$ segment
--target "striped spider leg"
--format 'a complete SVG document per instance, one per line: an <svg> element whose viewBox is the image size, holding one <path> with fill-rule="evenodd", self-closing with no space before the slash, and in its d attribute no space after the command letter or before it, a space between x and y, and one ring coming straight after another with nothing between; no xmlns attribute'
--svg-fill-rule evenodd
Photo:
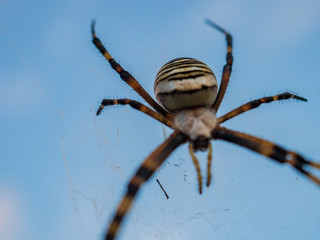
<svg viewBox="0 0 320 240"><path fill-rule="evenodd" d="M226 37L227 47L226 64L224 65L223 70L220 87L218 93L217 98L212 107L212 109L216 112L217 112L226 92L229 81L231 74L233 61L232 48L232 36L225 30L213 22L209 19L206 19L206 23L210 26L225 34Z"/></svg>
<svg viewBox="0 0 320 240"><path fill-rule="evenodd" d="M123 69L121 65L117 63L106 49L102 44L99 38L96 37L95 31L94 26L95 28L95 21L92 21L91 30L92 34L93 42L96 47L106 59L114 70L120 75L121 79L125 82L132 88L148 103L158 112L164 116L168 115L167 111L156 102L145 90L133 76L127 71Z"/></svg>
<svg viewBox="0 0 320 240"><path fill-rule="evenodd" d="M166 159L176 148L187 140L187 137L183 134L176 130L155 150L146 158L130 181L127 190L118 207L111 223L110 222L109 228L105 237L105 240L110 240L114 239L117 233L121 223L124 217L129 210L132 204L132 202L142 184L148 180L161 165Z"/></svg>
<svg viewBox="0 0 320 240"><path fill-rule="evenodd" d="M274 101L278 101L290 99L290 98L306 102L308 100L304 98L293 94L288 92L284 92L286 93L279 94L272 96L265 97L251 101L245 104L244 104L237 108L218 118L218 123L222 123L243 113L258 107L262 104L266 103L270 103Z"/></svg>
<svg viewBox="0 0 320 240"><path fill-rule="evenodd" d="M289 151L269 141L253 136L243 133L231 130L224 127L219 126L213 131L212 135L213 139L219 139L227 141L244 147L249 149L283 164L289 164L312 181L319 185L320 185L320 178L316 176L306 169L308 166L320 170L320 163L312 162L305 159L304 157L297 153L292 151Z"/></svg>
<svg viewBox="0 0 320 240"><path fill-rule="evenodd" d="M320 185L320 179L306 170L304 167L310 166L320 170L320 164L306 160L305 158L295 152L289 151L271 142L246 134L234 131L218 126L217 126L212 133L213 139L220 139L234 143L247 148L279 162L280 163L286 163L291 165L300 172L308 177L312 181ZM261 104L290 99L290 98L306 102L308 100L306 99L288 92L276 95L265 97L251 101L231 111L217 119L219 124L220 124L245 112L251 110L260 106ZM213 110L217 111L224 97L230 77L233 59L232 52L232 38L230 34L222 28L207 18L206 22L210 25L226 35L227 45L227 56L226 58L227 62L223 69L222 79L217 98L212 108ZM211 183L208 181L207 185ZM211 151L210 147L209 151Z"/></svg>
<svg viewBox="0 0 320 240"><path fill-rule="evenodd" d="M154 90L158 103L148 94L134 77L126 71L115 61L96 36L94 29L94 21L92 25L92 31L93 43L108 61L113 69L120 75L121 79L134 89L153 109L152 109L137 101L128 99L104 99L97 112L98 116L105 106L116 105L127 105L161 122L175 131L146 158L130 181L125 195L119 205L109 226L105 239L110 240L114 239L125 216L128 212L135 197L143 183L149 179L171 153L181 144L189 141L189 151L197 172L199 192L202 193L202 177L199 162L193 152L208 150L207 173L207 180L206 185L210 186L211 176L212 149L210 139L218 139L230 142L242 146L281 163L287 163L316 183L320 185L320 179L307 170L306 166L320 169L320 163L310 162L296 152L286 150L271 142L246 134L234 131L220 126L220 124L240 114L258 107L263 104L292 98L303 101L308 100L288 92L251 101L217 118L216 114L223 100L230 78L233 60L232 51L232 36L222 28L211 21L205 21L212 27L223 33L226 37L227 47L226 63L223 68L221 82L219 90L216 78L212 70L204 63L196 59L184 57L174 59L163 66L156 75L154 86Z"/></svg>
<svg viewBox="0 0 320 240"><path fill-rule="evenodd" d="M118 105L129 105L133 108L148 115L153 118L157 120L171 128L173 128L173 122L168 118L157 112L156 112L143 104L137 101L128 99L103 99L101 104L96 114L99 115L101 113L105 106Z"/></svg>

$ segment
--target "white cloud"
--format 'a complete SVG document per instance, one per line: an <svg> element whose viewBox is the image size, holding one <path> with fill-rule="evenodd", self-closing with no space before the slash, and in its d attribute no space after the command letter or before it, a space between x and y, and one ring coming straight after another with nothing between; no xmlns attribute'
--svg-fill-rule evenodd
<svg viewBox="0 0 320 240"><path fill-rule="evenodd" d="M13 193L13 191L1 187L0 190L0 239L3 240L7 240L18 239L19 236L22 228L22 223L21 219L22 215L22 210L21 203L17 194Z"/></svg>

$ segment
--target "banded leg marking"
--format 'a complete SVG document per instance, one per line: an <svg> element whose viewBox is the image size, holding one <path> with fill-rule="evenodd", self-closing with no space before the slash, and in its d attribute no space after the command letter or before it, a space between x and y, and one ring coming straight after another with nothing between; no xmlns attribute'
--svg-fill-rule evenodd
<svg viewBox="0 0 320 240"><path fill-rule="evenodd" d="M319 185L320 185L320 178L314 175L309 171L305 168L309 166L320 170L320 163L312 162L307 160L302 156L295 152L287 150L269 141L265 140L246 134L238 132L222 127L218 127L213 133L213 138L220 139L231 142L249 149L267 157L275 160L280 163L289 164L312 181Z"/></svg>
<svg viewBox="0 0 320 240"><path fill-rule="evenodd" d="M123 219L129 210L131 206L133 200L142 184L149 179L171 153L180 145L185 142L187 138L182 134L178 131L176 131L168 137L155 151L150 154L142 164L130 181L128 185L128 188L126 193L119 205L111 223L110 222L109 228L106 235L105 240L113 240L117 233Z"/></svg>
<svg viewBox="0 0 320 240"><path fill-rule="evenodd" d="M163 123L168 126L168 127L173 128L173 123L171 120L157 112L156 112L143 104L137 101L128 99L103 99L103 100L98 110L97 111L97 115L99 115L101 113L105 106L118 105L129 105L133 108L144 113L157 120Z"/></svg>
<svg viewBox="0 0 320 240"><path fill-rule="evenodd" d="M219 123L222 123L232 118L250 110L254 109L258 107L262 104L271 102L276 101L286 100L291 98L306 102L308 100L304 98L293 94L288 92L272 96L265 97L251 101L237 108L218 118Z"/></svg>
<svg viewBox="0 0 320 240"><path fill-rule="evenodd" d="M226 63L223 68L221 83L218 93L217 98L214 103L212 107L213 110L216 111L218 110L221 103L224 97L229 81L232 69L233 60L232 49L232 36L225 30L210 20L206 18L206 23L210 26L223 33L226 37L227 46Z"/></svg>
<svg viewBox="0 0 320 240"><path fill-rule="evenodd" d="M162 108L145 90L139 83L130 73L123 69L121 65L117 63L106 49L102 44L99 38L96 37L94 26L95 26L95 21L92 21L91 29L92 33L93 42L94 44L101 53L108 61L112 68L120 75L121 79L125 82L132 88L148 103L158 112L164 116L168 115L167 111Z"/></svg>
<svg viewBox="0 0 320 240"><path fill-rule="evenodd" d="M202 178L201 171L200 167L199 162L194 153L193 146L192 142L191 144L190 142L188 149L194 165L196 169L197 175L198 185L199 189L199 193L202 194Z"/></svg>

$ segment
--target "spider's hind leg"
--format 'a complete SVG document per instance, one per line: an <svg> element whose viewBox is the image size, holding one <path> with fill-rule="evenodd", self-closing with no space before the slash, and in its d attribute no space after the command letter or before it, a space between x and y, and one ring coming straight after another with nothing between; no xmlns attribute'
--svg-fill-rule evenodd
<svg viewBox="0 0 320 240"><path fill-rule="evenodd" d="M99 115L100 115L105 106L120 105L129 105L133 108L148 115L153 118L163 123L168 126L168 127L173 128L173 124L171 120L168 118L153 110L141 103L137 101L128 99L103 99L100 106L99 107L96 114Z"/></svg>
<svg viewBox="0 0 320 240"><path fill-rule="evenodd" d="M278 101L290 99L290 98L306 102L308 100L304 98L293 94L288 92L284 92L286 93L279 94L272 96L265 97L251 101L237 108L218 118L218 123L222 123L243 113L256 108L265 103L270 103L274 101Z"/></svg>
<svg viewBox="0 0 320 240"><path fill-rule="evenodd" d="M226 63L223 68L223 71L220 85L217 97L212 107L212 109L216 112L217 112L221 103L223 99L228 86L229 81L232 69L233 60L232 49L232 37L230 33L229 33L221 27L216 24L210 20L206 18L206 23L210 26L223 33L226 37L227 46Z"/></svg>
<svg viewBox="0 0 320 240"><path fill-rule="evenodd" d="M164 116L168 116L168 112L157 103L145 90L140 84L128 71L124 70L120 64L115 61L115 60L106 49L101 42L99 38L96 37L95 30L95 21L92 21L91 29L93 41L94 44L101 53L108 61L112 68L120 75L121 79L125 82L132 88L148 103L158 112Z"/></svg>

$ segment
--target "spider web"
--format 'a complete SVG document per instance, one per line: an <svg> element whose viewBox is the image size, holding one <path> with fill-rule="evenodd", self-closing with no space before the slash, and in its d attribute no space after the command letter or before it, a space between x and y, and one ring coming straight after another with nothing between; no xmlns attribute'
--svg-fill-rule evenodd
<svg viewBox="0 0 320 240"><path fill-rule="evenodd" d="M232 239L257 237L268 229L273 229L273 234L287 238L287 225L274 219L269 213L270 209L273 211L286 205L287 199L280 197L284 189L278 185L283 178L291 179L285 190L285 196L299 201L295 189L300 180L293 172L288 172L269 161L264 161L261 157L232 146L228 147L225 143L213 142L214 157L213 162L213 182L210 188L205 188L202 196L198 193L195 169L185 146L181 146L177 151L172 154L151 180L144 185L125 221L120 232L119 239L193 239L197 237L202 240L213 234L217 239ZM102 204L99 212L103 212L98 221L103 233L124 192L128 181L142 161L148 154L146 149L150 149L149 154L164 138L161 132L161 126L149 119L145 120L135 113L131 114L129 110L117 109L118 123L122 129L115 132L112 123L107 127L97 124L97 141L102 143L101 148L105 157L105 184L101 184L96 192L104 192L107 199ZM145 130L146 134L141 133L139 139L136 138L136 130L133 125L126 125L124 119L128 116L133 119L138 117L141 125L150 128ZM202 168L202 173L206 173L206 153L198 153L198 157ZM167 200L155 179L159 179L169 196ZM113 139L114 145L109 141L107 136ZM131 158L134 150L135 159ZM250 172L247 171L250 165ZM159 131L153 133L155 129ZM109 149L107 153L105 149Z"/></svg>

